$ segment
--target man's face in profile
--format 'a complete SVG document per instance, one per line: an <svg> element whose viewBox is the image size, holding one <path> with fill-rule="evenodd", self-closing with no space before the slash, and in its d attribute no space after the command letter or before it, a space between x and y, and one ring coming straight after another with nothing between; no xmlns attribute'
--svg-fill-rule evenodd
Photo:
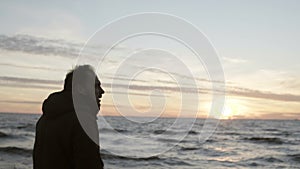
<svg viewBox="0 0 300 169"><path fill-rule="evenodd" d="M99 79L97 77L95 73L91 72L87 74L84 80L78 79L79 80L80 80L84 83L80 86L79 84L78 91L79 93L88 97L92 99L96 98L96 102L98 106L99 109L100 107L100 103L102 96L105 92L104 91L101 87L101 83Z"/></svg>
<svg viewBox="0 0 300 169"><path fill-rule="evenodd" d="M96 78L95 85L95 94L97 103L99 108L100 108L101 103L100 105L101 100L100 99L102 98L102 94L104 94L105 93L101 86L101 83L98 78Z"/></svg>

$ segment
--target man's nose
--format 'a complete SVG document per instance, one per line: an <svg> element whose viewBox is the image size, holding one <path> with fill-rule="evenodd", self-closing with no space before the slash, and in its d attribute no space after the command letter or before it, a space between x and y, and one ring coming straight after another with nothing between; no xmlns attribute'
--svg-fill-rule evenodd
<svg viewBox="0 0 300 169"><path fill-rule="evenodd" d="M101 86L100 88L100 93L102 94L106 93L105 92Z"/></svg>

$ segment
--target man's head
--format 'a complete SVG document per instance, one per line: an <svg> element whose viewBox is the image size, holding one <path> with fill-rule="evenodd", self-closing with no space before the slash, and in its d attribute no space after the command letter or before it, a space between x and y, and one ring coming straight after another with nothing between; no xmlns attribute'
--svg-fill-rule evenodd
<svg viewBox="0 0 300 169"><path fill-rule="evenodd" d="M65 91L72 91L76 93L76 94L80 94L84 96L95 98L96 96L97 103L99 107L100 105L100 99L105 92L104 91L101 87L101 83L96 74L93 68L89 65L82 65L76 67L67 74L65 79L64 88ZM73 77L75 74L76 78L74 79Z"/></svg>

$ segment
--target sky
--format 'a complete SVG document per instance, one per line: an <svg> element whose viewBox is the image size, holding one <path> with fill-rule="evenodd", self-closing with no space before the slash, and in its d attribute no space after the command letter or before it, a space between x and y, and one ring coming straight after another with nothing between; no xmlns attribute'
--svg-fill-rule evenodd
<svg viewBox="0 0 300 169"><path fill-rule="evenodd" d="M224 111L221 118L228 119L240 118L253 119L300 119L300 49L298 45L300 41L300 21L299 1L288 0L214 1L180 1L172 0L156 1L127 0L117 1L58 1L46 2L30 1L0 1L0 18L2 22L0 33L0 112L35 113L41 113L41 105L50 93L61 90L66 73L78 63L79 52L83 50L89 60L97 65L96 70L106 92L101 103L101 115L146 116L156 116L177 117L179 112L185 117L206 117L210 111L212 100L212 84L217 82L212 81L204 63L198 60L194 53L181 43L167 37L147 34L126 39L115 46L102 61L97 55L107 44L90 43L97 40L97 31L122 17L140 13L151 12L167 14L181 18L195 26L205 35L217 53L224 73L226 90ZM183 72L188 69L193 76L185 77ZM116 34L125 30L126 26L116 30ZM115 36L114 32L106 36ZM195 110L195 101L199 104ZM184 82L178 85L178 81ZM190 82L195 82L195 86Z"/></svg>

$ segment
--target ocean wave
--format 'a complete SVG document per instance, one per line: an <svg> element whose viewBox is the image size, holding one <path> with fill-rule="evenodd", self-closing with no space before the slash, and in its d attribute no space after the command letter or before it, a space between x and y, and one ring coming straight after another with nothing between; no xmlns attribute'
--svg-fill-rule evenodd
<svg viewBox="0 0 300 169"><path fill-rule="evenodd" d="M174 131L158 129L159 130L148 131L151 132L156 135L159 135L164 134L169 135L184 134L195 135L199 134L198 132L193 130L187 131ZM121 129L105 128L100 128L99 131L101 133L115 133L113 132L125 133L129 132L129 131L125 129Z"/></svg>
<svg viewBox="0 0 300 169"><path fill-rule="evenodd" d="M164 163L169 165L171 166L175 166L177 168L179 166L186 166L184 167L189 166L194 166L188 162L185 161L181 159L176 157L174 157L170 158L164 159Z"/></svg>
<svg viewBox="0 0 300 169"><path fill-rule="evenodd" d="M292 155L287 155L290 159L296 162L300 163L300 154L290 154Z"/></svg>
<svg viewBox="0 0 300 169"><path fill-rule="evenodd" d="M279 163L284 162L284 161L278 158L274 157L270 156L272 157L264 157L254 158L254 160L261 160L267 162L273 163L274 162Z"/></svg>
<svg viewBox="0 0 300 169"><path fill-rule="evenodd" d="M121 156L109 153L109 152L105 150L101 150L101 158L104 159L111 160L115 159L122 160L128 160L139 161L143 160L141 161L157 160L161 160L162 159L157 156L145 157L133 157Z"/></svg>
<svg viewBox="0 0 300 169"><path fill-rule="evenodd" d="M281 159L281 156L259 156L257 157L246 159L239 161L240 165L250 167L248 166L254 167L258 167L267 166L274 163L279 164L279 163L283 163L286 161L283 159Z"/></svg>
<svg viewBox="0 0 300 169"><path fill-rule="evenodd" d="M153 133L157 135L162 134L166 134L170 135L174 134L172 135L179 134L184 134L195 135L199 134L198 132L193 130L187 131L177 131L163 130L154 130Z"/></svg>
<svg viewBox="0 0 300 169"><path fill-rule="evenodd" d="M158 138L157 141L166 142L171 143L175 143L182 142L183 144L184 140L180 140L169 138Z"/></svg>
<svg viewBox="0 0 300 169"><path fill-rule="evenodd" d="M264 129L264 131L280 131L280 130L272 128L267 128L269 129Z"/></svg>
<svg viewBox="0 0 300 169"><path fill-rule="evenodd" d="M4 139L8 138L13 139L19 139L23 140L21 139L26 139L27 136L27 138L34 137L34 133L33 132L29 132L25 131L24 133L24 131L18 132L10 132L9 134L4 132L1 132L0 130L0 138L4 138Z"/></svg>
<svg viewBox="0 0 300 169"><path fill-rule="evenodd" d="M259 143L264 143L277 144L281 144L285 143L279 138L273 137L251 137L249 138L244 138L244 140L247 140Z"/></svg>
<svg viewBox="0 0 300 169"><path fill-rule="evenodd" d="M125 129L119 129L105 128L101 128L100 131L100 133L113 133L115 132L124 133L129 131Z"/></svg>
<svg viewBox="0 0 300 169"><path fill-rule="evenodd" d="M218 142L214 139L208 139L204 142L209 143L211 143Z"/></svg>
<svg viewBox="0 0 300 169"><path fill-rule="evenodd" d="M197 150L200 148L198 147L181 147L180 150L185 151L192 151Z"/></svg>
<svg viewBox="0 0 300 169"><path fill-rule="evenodd" d="M271 129L264 129L265 132L266 130L269 134L274 135L281 136L279 135L288 136L290 135L293 134L288 131L285 131L277 129L269 128Z"/></svg>
<svg viewBox="0 0 300 169"><path fill-rule="evenodd" d="M0 147L0 152L8 153L13 154L23 155L27 156L31 156L31 155L33 151L32 149L28 149L16 147Z"/></svg>
<svg viewBox="0 0 300 169"><path fill-rule="evenodd" d="M154 160L159 160L161 159L157 156L145 157L131 157L121 156L109 153L109 152L105 150L101 150L101 156L103 159L107 159L112 160L112 159L127 160L134 160L138 161L143 160L143 161ZM18 147L0 147L0 152L3 153L7 153L17 155L27 156L31 156L33 152L33 150L31 149L22 148Z"/></svg>
<svg viewBox="0 0 300 169"><path fill-rule="evenodd" d="M174 134L176 133L172 131L162 130L154 130L153 133L158 135L159 134Z"/></svg>
<svg viewBox="0 0 300 169"><path fill-rule="evenodd" d="M243 135L241 133L231 132L225 132L222 134L229 135Z"/></svg>
<svg viewBox="0 0 300 169"><path fill-rule="evenodd" d="M271 133L272 135L281 136L290 136L291 134L291 133L286 131L282 131L282 132Z"/></svg>
<svg viewBox="0 0 300 169"><path fill-rule="evenodd" d="M35 125L33 124L27 123L29 124L27 124L16 126L17 129L22 129L23 130L32 132L35 131Z"/></svg>
<svg viewBox="0 0 300 169"><path fill-rule="evenodd" d="M0 131L0 138L6 137L10 136L9 135L5 133Z"/></svg>
<svg viewBox="0 0 300 169"><path fill-rule="evenodd" d="M200 134L196 131L192 130L187 133L191 135L195 135Z"/></svg>

